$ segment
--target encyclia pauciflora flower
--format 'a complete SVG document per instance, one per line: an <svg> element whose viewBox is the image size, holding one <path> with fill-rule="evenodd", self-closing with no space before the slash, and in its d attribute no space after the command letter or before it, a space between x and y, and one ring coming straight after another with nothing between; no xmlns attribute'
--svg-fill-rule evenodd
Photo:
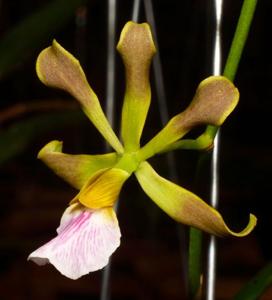
<svg viewBox="0 0 272 300"><path fill-rule="evenodd" d="M57 230L57 236L29 255L29 259L40 265L51 263L64 275L72 279L76 279L90 272L103 268L108 262L110 256L119 245L121 236L117 218L114 209L114 205L118 198L122 186L129 177L134 174L145 193L164 211L176 221L198 228L208 233L220 236L244 236L251 232L256 223L256 217L252 214L246 228L237 234L228 228L219 212L191 192L160 176L147 161L151 156L182 146L182 137L195 127L204 124L220 126L237 105L239 97L238 89L227 78L220 76L211 76L200 83L192 101L186 109L172 118L158 134L141 148L140 140L150 104L151 96L149 77L149 70L152 58L156 51L153 41L151 31L147 23L139 24L128 22L122 31L117 48L124 62L126 75L126 87L122 111L121 130L122 143L117 137L104 114L96 95L88 83L85 75L78 61L54 40L52 46L43 50L38 57L36 67L38 76L45 85L66 91L79 101L85 114L115 151L107 154L95 155L70 155L62 152L62 142L52 141L39 151L38 157L58 175L64 179L79 191L64 212Z"/></svg>

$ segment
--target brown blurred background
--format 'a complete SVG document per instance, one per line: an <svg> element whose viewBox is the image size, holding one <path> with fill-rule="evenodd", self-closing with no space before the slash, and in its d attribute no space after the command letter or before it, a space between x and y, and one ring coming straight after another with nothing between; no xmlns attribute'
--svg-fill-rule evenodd
<svg viewBox="0 0 272 300"><path fill-rule="evenodd" d="M67 19L57 19L50 30L42 18L31 25L29 30L15 34L11 42L7 36L13 28L30 15L49 4L48 0L2 1L0 6L0 112L0 299L7 300L68 300L99 299L102 272L96 272L76 281L69 280L62 276L51 266L39 267L25 260L30 252L53 237L62 212L76 192L35 158L38 152L48 141L55 139L64 140L64 151L71 153L101 153L105 151L103 139L80 111L75 101L67 94L47 88L40 83L35 73L35 60L39 52L55 38L81 61L90 83L105 108L107 32L107 1L90 0L67 13ZM270 139L270 127L272 103L271 78L271 21L272 1L260 1L235 82L241 93L239 106L223 126L220 153L220 210L230 226L235 229L240 229L246 224L249 212L256 214L259 222L256 231L246 238L218 240L217 300L229 299L261 268L270 260L272 248L270 234L272 223L270 215L272 162ZM121 246L113 256L110 288L113 300L185 299L185 282L186 256L188 245L188 228L183 228L170 219L152 203L139 187L133 177L125 186L121 194L119 220L123 236ZM212 44L213 40L212 1L206 0L163 1L157 0L154 5L159 47L165 83L167 101L170 117L179 112L188 105L200 80L211 74ZM200 174L195 178L200 153L188 151L175 151L175 158L179 184L199 194L205 199L209 199L210 156L206 154ZM223 56L225 60L243 1L227 0L224 5L223 16ZM142 142L146 141L162 127L158 110L157 96L154 88L152 103ZM124 78L122 62L116 55L117 76L116 89L115 128L118 133L120 112L124 88ZM133 1L117 1L117 38L126 21L131 19ZM170 178L166 157L162 156L152 159L152 164L159 173ZM268 290L262 299L272 299L272 290ZM141 7L140 22L145 20L144 11ZM205 272L205 250L202 261ZM24 47L25 41L32 41Z"/></svg>

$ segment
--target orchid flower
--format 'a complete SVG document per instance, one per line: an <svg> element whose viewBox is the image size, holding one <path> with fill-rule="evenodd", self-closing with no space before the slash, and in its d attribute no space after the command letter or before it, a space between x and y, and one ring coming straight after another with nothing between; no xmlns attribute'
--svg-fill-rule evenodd
<svg viewBox="0 0 272 300"><path fill-rule="evenodd" d="M104 114L96 95L88 83L85 75L78 61L55 40L51 46L43 50L38 57L36 66L38 77L45 85L66 91L79 101L85 114L115 151L107 154L97 155L70 155L62 152L62 143L58 141L51 141L39 152L38 157L58 175L79 190L64 212L58 228L56 237L29 255L29 259L40 265L51 263L64 275L72 279L76 279L90 272L103 268L108 262L109 258L119 245L121 235L114 208L123 184L134 173L144 191L164 212L177 221L200 229L208 233L220 236L234 236L241 237L250 233L256 224L256 217L252 214L245 229L237 233L228 228L219 212L191 192L160 176L147 161L152 156L178 147L187 141L181 139L194 127L204 124L218 126L222 124L238 103L239 93L236 87L227 78L220 76L213 76L201 81L190 105L182 112L173 117L157 135L141 148L140 140L151 101L151 92L149 78L149 70L152 58L156 51L148 23L138 24L129 21L122 31L117 48L124 62L126 75L126 88L122 110L121 131L122 144L118 139Z"/></svg>

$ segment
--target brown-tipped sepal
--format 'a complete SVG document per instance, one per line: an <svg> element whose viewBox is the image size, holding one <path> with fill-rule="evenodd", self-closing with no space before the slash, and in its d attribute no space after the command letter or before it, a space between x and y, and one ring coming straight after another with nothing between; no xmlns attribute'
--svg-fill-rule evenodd
<svg viewBox="0 0 272 300"><path fill-rule="evenodd" d="M201 82L198 87L192 101L185 111L173 117L161 131L148 143L144 147L141 151L147 153L147 155L143 154L144 157L149 157L168 148L168 146L180 139L193 128L200 125L206 125L221 126L225 120L237 105L239 98L239 91L226 77L220 76L211 76Z"/></svg>
<svg viewBox="0 0 272 300"><path fill-rule="evenodd" d="M122 153L123 151L123 147L113 131L108 121L103 112L98 99L96 95L89 85L85 75L78 60L66 50L55 40L54 40L51 46L43 50L39 55L37 59L36 68L37 74L40 80L46 85L52 87L61 89L69 93L79 101L82 106L83 110L94 125L109 143L117 152Z"/></svg>
<svg viewBox="0 0 272 300"><path fill-rule="evenodd" d="M62 178L74 187L80 189L86 184L93 174L99 170L112 167L117 163L118 157L116 153L112 153L99 155L86 155L82 154L78 155L74 155L62 153L62 142L55 140L50 142L41 149L38 155L39 160L40 159L59 176Z"/></svg>
<svg viewBox="0 0 272 300"><path fill-rule="evenodd" d="M181 132L187 131L196 126L204 124L217 126L221 126L226 119L234 109L238 103L239 99L239 92L232 82L225 77L221 76L211 76L202 81L199 85L197 89L194 97L191 103L187 109L183 112L175 117L175 124L178 130Z"/></svg>
<svg viewBox="0 0 272 300"><path fill-rule="evenodd" d="M147 91L149 88L149 69L152 58L156 51L151 32L149 25L146 23L138 24L131 21L127 22L122 31L120 37L117 47L117 49L121 56L125 66L127 78L126 79L127 88L130 89L129 92L134 92L138 95L142 95L145 96Z"/></svg>
<svg viewBox="0 0 272 300"><path fill-rule="evenodd" d="M126 89L122 113L122 120L121 129L122 137L126 149L130 151L139 148L140 139L150 104L151 95L149 77L149 71L152 58L156 51L149 25L146 23L139 24L129 21L123 29L117 47L117 48L124 62L126 75Z"/></svg>
<svg viewBox="0 0 272 300"><path fill-rule="evenodd" d="M70 53L66 50L55 40L53 40L52 46L44 49L39 55L37 59L36 66L37 75L42 82L46 85L52 87L61 89L68 92L76 98L80 102L83 107L91 107L97 101L97 97L91 89L88 83L85 75L82 69L78 60Z"/></svg>

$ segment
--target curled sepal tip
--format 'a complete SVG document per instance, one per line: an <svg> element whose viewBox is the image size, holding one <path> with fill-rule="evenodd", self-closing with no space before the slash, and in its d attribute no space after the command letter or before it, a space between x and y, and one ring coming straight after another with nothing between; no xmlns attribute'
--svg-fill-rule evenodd
<svg viewBox="0 0 272 300"><path fill-rule="evenodd" d="M62 152L63 142L55 140L50 142L43 147L38 154L38 158L40 159L59 176L62 178L74 187L80 189L85 185L92 175L101 169L110 168L116 164L118 157L116 153L111 153L99 155L86 155L82 154L76 155L67 154Z"/></svg>
<svg viewBox="0 0 272 300"><path fill-rule="evenodd" d="M82 69L78 60L70 53L66 50L55 40L54 40L51 46L42 51L37 58L36 67L37 74L40 80L46 85L52 87L61 89L69 93L80 102L85 113L95 126L114 149L119 153L123 152L123 148L108 122L103 112L98 99L96 95L90 86Z"/></svg>
<svg viewBox="0 0 272 300"><path fill-rule="evenodd" d="M72 203L79 202L86 207L93 209L99 209L105 207L112 207L118 199L119 194L122 187L125 181L129 178L130 174L122 169L116 168L111 168L97 171L90 179L80 191L76 197L70 202Z"/></svg>
<svg viewBox="0 0 272 300"><path fill-rule="evenodd" d="M177 221L197 228L214 235L219 236L226 236L230 235L238 237L246 236L252 231L256 224L257 220L254 215L250 214L249 222L245 229L238 233L233 231L228 228L219 212L210 206L197 196L189 191L159 176L151 166L146 162L142 162L136 173L136 176L141 186L148 196L163 210L171 217Z"/></svg>

